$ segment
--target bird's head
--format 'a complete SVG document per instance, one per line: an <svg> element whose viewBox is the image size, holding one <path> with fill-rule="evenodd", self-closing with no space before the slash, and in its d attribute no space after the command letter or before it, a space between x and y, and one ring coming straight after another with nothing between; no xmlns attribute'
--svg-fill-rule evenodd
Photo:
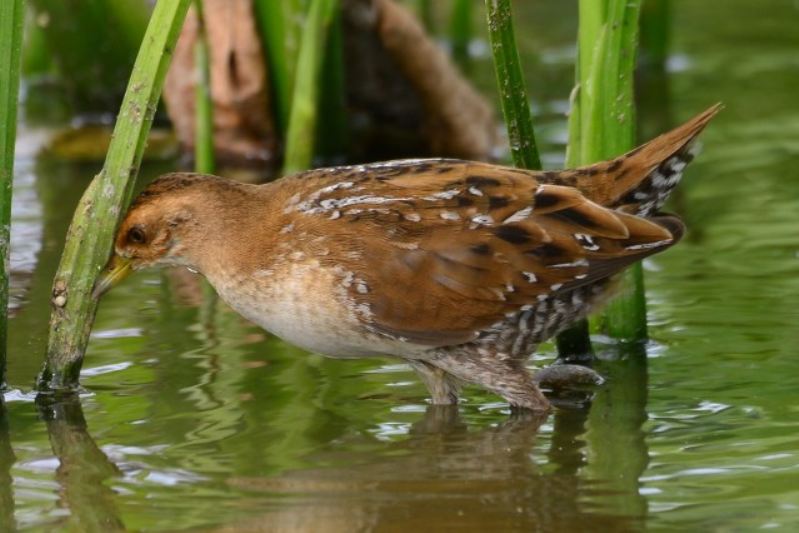
<svg viewBox="0 0 799 533"><path fill-rule="evenodd" d="M238 186L233 182L220 178L195 174L178 173L161 176L145 189L134 202L117 230L112 257L96 284L93 293L96 299L115 286L134 271L154 266L181 265L194 269L201 269L201 257L208 245L208 221L217 219L220 190L228 189Z"/></svg>

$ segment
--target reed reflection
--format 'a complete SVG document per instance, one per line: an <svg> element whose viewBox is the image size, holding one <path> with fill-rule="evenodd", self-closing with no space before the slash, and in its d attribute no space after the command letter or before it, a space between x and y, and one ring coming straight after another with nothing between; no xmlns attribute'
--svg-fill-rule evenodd
<svg viewBox="0 0 799 533"><path fill-rule="evenodd" d="M9 430L8 415L2 394L0 394L0 531L16 531L16 524L14 515L15 505L13 486L13 477L11 473L11 469L16 461L16 457L12 448Z"/></svg>
<svg viewBox="0 0 799 533"><path fill-rule="evenodd" d="M38 395L36 402L40 415L46 424L53 453L60 463L56 471L56 480L60 486L59 504L71 512L63 525L76 531L96 531L109 532L125 530L115 500L115 494L105 481L121 476L121 472L97 445L89 433L79 398L75 393L61 397Z"/></svg>
<svg viewBox="0 0 799 533"><path fill-rule="evenodd" d="M649 456L643 425L647 419L648 379L646 349L642 343L616 345L611 352L599 356L605 358L600 367L609 382L596 394L587 422L586 438L588 455L584 476L595 483L597 491L591 499L603 508L622 515L643 520L648 514L647 500L640 492L640 478L648 466Z"/></svg>

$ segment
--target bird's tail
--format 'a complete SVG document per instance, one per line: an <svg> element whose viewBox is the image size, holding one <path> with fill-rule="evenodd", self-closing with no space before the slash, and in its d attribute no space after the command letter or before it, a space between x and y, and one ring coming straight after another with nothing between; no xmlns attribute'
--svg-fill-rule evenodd
<svg viewBox="0 0 799 533"><path fill-rule="evenodd" d="M640 216L650 216L659 210L681 178L683 169L694 158L696 151L695 139L721 108L721 104L717 104L682 125L615 159L561 173L563 184L576 187L589 199L604 206Z"/></svg>

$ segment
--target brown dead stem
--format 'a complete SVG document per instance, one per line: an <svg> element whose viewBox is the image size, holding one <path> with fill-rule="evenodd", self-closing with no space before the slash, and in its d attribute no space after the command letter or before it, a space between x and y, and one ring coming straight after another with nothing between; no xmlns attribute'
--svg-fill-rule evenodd
<svg viewBox="0 0 799 533"><path fill-rule="evenodd" d="M251 0L203 0L207 33L210 46L211 96L214 107L214 143L217 155L223 161L253 164L270 164L275 157L276 143L275 129L270 107L268 77L265 59L257 31ZM178 138L185 149L193 151L195 123L194 100L196 80L194 61L194 47L198 37L198 20L193 7L188 15L176 48L173 63L166 81L164 99Z"/></svg>
<svg viewBox="0 0 799 533"><path fill-rule="evenodd" d="M431 153L473 159L487 159L497 143L497 132L492 108L461 74L447 55L426 33L422 25L406 8L391 0L373 0L378 12L377 31L387 52L413 86L422 101L425 111L422 130L429 143Z"/></svg>

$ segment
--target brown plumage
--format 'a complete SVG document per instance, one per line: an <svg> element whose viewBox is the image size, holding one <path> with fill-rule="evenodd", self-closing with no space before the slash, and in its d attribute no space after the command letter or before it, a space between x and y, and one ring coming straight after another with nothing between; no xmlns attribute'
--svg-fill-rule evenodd
<svg viewBox="0 0 799 533"><path fill-rule="evenodd" d="M482 163L453 160L411 160L309 171L259 186L241 184L220 178L189 174L171 174L158 179L139 196L118 231L115 265L122 261L135 269L158 264L182 264L202 272L234 309L272 332L310 350L334 356L394 355L409 361L430 388L435 404L456 401L459 382L473 382L499 394L515 406L542 410L548 405L523 365L535 346L589 312L604 296L614 275L630 264L676 243L684 229L678 218L658 213L692 155L692 142L717 111L716 106L669 133L611 161L567 171L534 172Z"/></svg>

